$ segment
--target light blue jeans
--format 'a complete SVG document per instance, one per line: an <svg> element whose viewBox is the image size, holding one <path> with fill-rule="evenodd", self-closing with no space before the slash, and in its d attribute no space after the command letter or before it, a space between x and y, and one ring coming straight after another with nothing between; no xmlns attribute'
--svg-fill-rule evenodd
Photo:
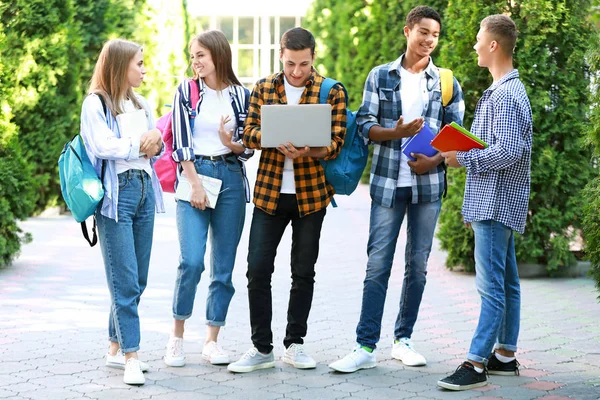
<svg viewBox="0 0 600 400"><path fill-rule="evenodd" d="M118 175L119 187L118 210L118 222L100 214L99 209L96 213L100 245L104 261L107 281L111 299L111 309L109 317L109 341L118 342L122 351L126 353L139 351L140 335L140 326L138 308L141 296L147 284L149 265L153 235L155 211L155 201L151 178L147 173L141 170L128 170Z"/></svg>
<svg viewBox="0 0 600 400"><path fill-rule="evenodd" d="M513 230L499 222L490 220L471 223L475 238L476 287L481 297L481 310L478 325L472 340L467 358L472 361L486 363L488 358L495 346L510 351L516 351L520 320L520 286L515 251Z"/></svg>
<svg viewBox="0 0 600 400"><path fill-rule="evenodd" d="M364 281L361 313L356 332L358 344L374 349L380 338L381 325L386 295L399 233L405 214L407 215L407 240L405 252L405 270L399 309L394 334L396 339L404 337L410 338L416 321L426 281L427 263L432 245L434 233L441 206L441 201L411 204L412 188L396 188L394 208L384 207L373 202L371 206L369 239L367 248L368 258L366 277Z"/></svg>
<svg viewBox="0 0 600 400"><path fill-rule="evenodd" d="M224 326L229 305L235 291L232 282L232 275L238 246L244 223L246 206L243 176L240 163L232 156L224 160L214 161L197 159L195 163L196 171L200 174L217 178L222 180L221 192L218 197L216 208L202 210L192 207L190 203L185 201L177 201L176 218L181 255L174 293L173 306L173 317L177 320L185 320L192 315L197 286L205 267L204 261L209 231L211 240L210 273L210 281L206 306L206 324L214 326Z"/></svg>

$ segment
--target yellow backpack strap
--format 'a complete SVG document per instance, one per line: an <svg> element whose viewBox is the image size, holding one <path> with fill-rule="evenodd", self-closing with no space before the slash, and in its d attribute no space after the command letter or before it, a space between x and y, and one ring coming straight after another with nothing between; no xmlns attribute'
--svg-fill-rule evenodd
<svg viewBox="0 0 600 400"><path fill-rule="evenodd" d="M451 70L443 68L439 68L441 86L442 102L443 107L447 106L452 98L453 94L453 74Z"/></svg>

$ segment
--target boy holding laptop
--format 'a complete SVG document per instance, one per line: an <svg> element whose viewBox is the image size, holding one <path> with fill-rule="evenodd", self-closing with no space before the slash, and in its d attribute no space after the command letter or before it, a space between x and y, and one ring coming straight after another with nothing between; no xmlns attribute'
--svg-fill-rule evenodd
<svg viewBox="0 0 600 400"><path fill-rule="evenodd" d="M308 147L296 148L288 141L274 148L261 148L261 106L269 104L318 104L320 87L324 79L313 67L315 56L315 38L308 30L297 27L284 32L280 44L280 59L283 64L283 71L267 77L257 82L251 94L249 110L244 129L243 142L247 148L262 150L254 193L254 208L249 241L248 268L247 272L249 304L253 346L240 360L228 366L228 370L234 372L250 372L255 370L274 367L273 338L271 327L272 311L271 280L278 245L288 224L292 223L292 245L291 256L292 284L288 308L288 320L284 342L285 350L282 360L297 368L316 368L316 361L303 351L303 338L307 332L307 322L312 302L315 271L314 267L318 256L320 232L327 207L334 193L333 187L327 182L319 159L334 159L339 153L344 141L346 129L346 100L344 90L340 84L336 84L329 93L328 102L331 106L331 143L326 147Z"/></svg>

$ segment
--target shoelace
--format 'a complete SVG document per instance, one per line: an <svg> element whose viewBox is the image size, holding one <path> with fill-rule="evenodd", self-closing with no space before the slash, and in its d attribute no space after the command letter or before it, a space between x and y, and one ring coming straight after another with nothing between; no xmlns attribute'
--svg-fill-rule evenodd
<svg viewBox="0 0 600 400"><path fill-rule="evenodd" d="M182 353L183 349L183 341L181 340L175 340L174 342L173 340L172 346L169 346L170 354L172 356L179 355Z"/></svg>
<svg viewBox="0 0 600 400"><path fill-rule="evenodd" d="M454 375L453 373L452 378L454 378L458 380L466 375L471 372L471 370L476 373L478 372L472 368L470 368L465 365L465 363L463 363L456 369ZM488 375L487 368L484 367L483 374L484 372L487 376Z"/></svg>
<svg viewBox="0 0 600 400"><path fill-rule="evenodd" d="M219 355L224 355L225 353L221 346L217 343L215 341L214 347L216 351Z"/></svg>
<svg viewBox="0 0 600 400"><path fill-rule="evenodd" d="M410 351L415 352L416 352L411 341L405 340L407 341L402 341L398 342L400 343L404 346L408 348Z"/></svg>
<svg viewBox="0 0 600 400"><path fill-rule="evenodd" d="M303 346L299 344L294 343L292 344L291 344L288 350L292 350L296 353L295 354L305 354Z"/></svg>
<svg viewBox="0 0 600 400"><path fill-rule="evenodd" d="M131 358L127 360L126 365L126 369L140 369L141 371L141 367L138 360L134 358Z"/></svg>
<svg viewBox="0 0 600 400"><path fill-rule="evenodd" d="M257 354L258 350L254 347L253 347L244 354L243 359L249 359L253 357Z"/></svg>

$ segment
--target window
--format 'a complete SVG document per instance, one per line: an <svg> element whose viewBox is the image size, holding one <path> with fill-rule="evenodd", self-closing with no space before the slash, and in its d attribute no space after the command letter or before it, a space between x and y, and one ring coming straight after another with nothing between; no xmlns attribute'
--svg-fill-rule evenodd
<svg viewBox="0 0 600 400"><path fill-rule="evenodd" d="M288 29L301 25L301 16L212 16L199 16L194 19L192 26L199 28L196 32L200 32L209 29L219 29L224 32L231 46L233 67L239 80L250 89L255 83L260 78L280 70L281 66L279 60L279 43L281 35Z"/></svg>

